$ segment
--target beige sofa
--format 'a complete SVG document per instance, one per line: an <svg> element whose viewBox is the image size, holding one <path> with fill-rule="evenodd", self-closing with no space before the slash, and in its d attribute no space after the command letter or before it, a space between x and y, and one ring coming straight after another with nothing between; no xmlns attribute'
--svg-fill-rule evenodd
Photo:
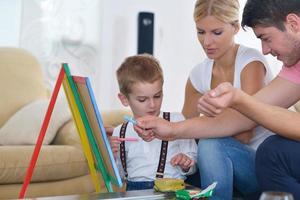
<svg viewBox="0 0 300 200"><path fill-rule="evenodd" d="M88 169L85 157L81 149L81 144L74 124L71 120L60 127L53 141L48 145L43 145L35 169L31 182L27 190L26 197L36 197L86 193L93 192L94 188L90 178ZM13 115L24 106L36 100L48 98L47 90L44 84L43 75L41 68L35 58L25 50L14 48L0 48L0 92L1 96L0 105L0 128L2 128ZM0 199L17 198L35 145L0 145ZM103 121L107 125L116 125L121 123L123 114L121 111L112 111L108 112L102 112Z"/></svg>

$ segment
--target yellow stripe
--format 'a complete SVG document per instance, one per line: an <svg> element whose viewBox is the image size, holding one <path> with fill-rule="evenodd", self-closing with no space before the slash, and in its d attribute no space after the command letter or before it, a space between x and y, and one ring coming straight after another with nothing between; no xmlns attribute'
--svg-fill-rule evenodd
<svg viewBox="0 0 300 200"><path fill-rule="evenodd" d="M63 82L63 85L66 96L68 100L69 106L72 112L73 117L81 140L82 145L88 164L93 183L94 183L95 189L96 192L100 192L101 186L100 182L97 175L97 171L95 167L96 166L94 162L93 156L91 152L91 150L87 137L83 122L82 122L79 111L76 105L75 99L70 87L69 83L65 75Z"/></svg>

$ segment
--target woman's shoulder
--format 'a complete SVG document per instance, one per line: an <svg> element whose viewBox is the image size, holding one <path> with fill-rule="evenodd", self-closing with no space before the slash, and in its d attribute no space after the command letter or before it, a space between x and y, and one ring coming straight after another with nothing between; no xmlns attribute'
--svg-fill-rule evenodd
<svg viewBox="0 0 300 200"><path fill-rule="evenodd" d="M236 69L239 69L239 73L250 63L256 61L260 61L264 66L267 72L266 76L266 80L268 80L268 81L272 79L274 75L273 75L272 71L269 66L266 57L257 49L253 48L242 45L240 45L236 61Z"/></svg>
<svg viewBox="0 0 300 200"><path fill-rule="evenodd" d="M208 58L204 58L201 62L196 65L197 66L205 66L212 65L213 64L213 60Z"/></svg>
<svg viewBox="0 0 300 200"><path fill-rule="evenodd" d="M198 72L204 72L211 69L209 68L212 68L213 64L213 60L207 58L206 57L203 61L195 65L192 69L190 73L191 74L195 73L198 74L200 73Z"/></svg>
<svg viewBox="0 0 300 200"><path fill-rule="evenodd" d="M253 59L257 58L255 59L265 59L263 54L257 49L250 47L242 45L240 45L239 48L238 52L237 57L240 57L242 59L246 59L248 58Z"/></svg>
<svg viewBox="0 0 300 200"><path fill-rule="evenodd" d="M249 47L241 45L240 46L237 54L236 63L236 67L239 66L237 67L243 68L248 64L254 61L258 61L262 62L265 66L267 69L268 65L267 61L266 59L262 53L258 50L254 48Z"/></svg>
<svg viewBox="0 0 300 200"><path fill-rule="evenodd" d="M194 88L201 93L202 93L208 90L210 86L212 70L213 66L213 61L210 59L207 58L193 68L190 72L189 75L189 79Z"/></svg>

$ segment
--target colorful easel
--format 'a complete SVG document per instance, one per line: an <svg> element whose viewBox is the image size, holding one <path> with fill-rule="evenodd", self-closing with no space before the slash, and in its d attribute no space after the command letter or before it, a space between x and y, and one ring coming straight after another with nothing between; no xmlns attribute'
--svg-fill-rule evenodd
<svg viewBox="0 0 300 200"><path fill-rule="evenodd" d="M101 186L101 181L99 178L98 172L100 172L106 188L108 192L113 192L112 184L122 188L122 182L115 162L113 156L104 127L99 110L97 106L91 85L89 79L86 77L72 76L68 66L65 62L61 68L46 112L33 154L30 162L19 194L19 198L24 198L34 170L42 144L45 135L48 127L49 123L61 85L63 85L64 89L79 135L84 153L87 160L91 176L96 192L100 192Z"/></svg>

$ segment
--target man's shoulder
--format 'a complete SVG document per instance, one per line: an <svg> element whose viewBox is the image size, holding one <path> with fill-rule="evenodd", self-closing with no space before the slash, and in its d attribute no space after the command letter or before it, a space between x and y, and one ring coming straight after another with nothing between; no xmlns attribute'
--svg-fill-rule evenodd
<svg viewBox="0 0 300 200"><path fill-rule="evenodd" d="M283 67L279 73L278 76L294 83L299 84L300 84L300 61L297 61L299 62L294 65L289 67L283 66Z"/></svg>

